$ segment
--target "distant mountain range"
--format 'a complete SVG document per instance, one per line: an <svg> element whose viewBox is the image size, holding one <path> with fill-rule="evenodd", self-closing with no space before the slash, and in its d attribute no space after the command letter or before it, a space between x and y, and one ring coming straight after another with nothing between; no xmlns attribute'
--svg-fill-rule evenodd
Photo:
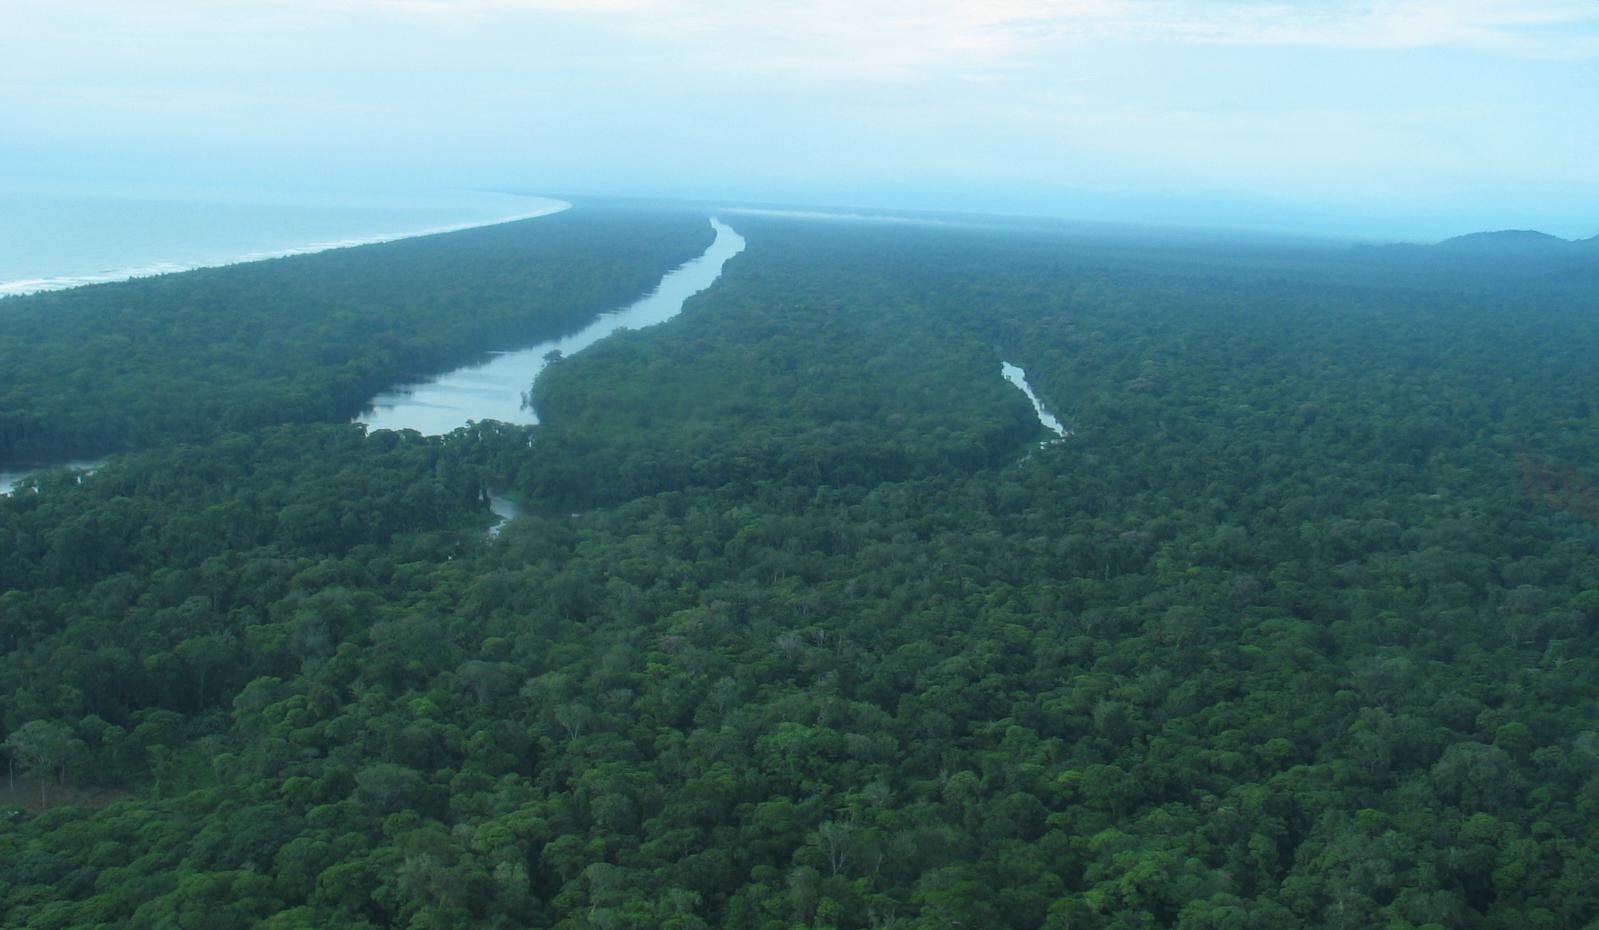
<svg viewBox="0 0 1599 930"><path fill-rule="evenodd" d="M1491 232L1468 233L1433 244L1395 243L1384 246L1359 246L1355 249L1371 257L1387 257L1391 259L1432 259L1455 265L1465 262L1487 262L1498 268L1521 266L1532 268L1565 267L1590 267L1589 259L1599 259L1599 236L1582 240L1570 240L1529 229L1502 229Z"/></svg>
<svg viewBox="0 0 1599 930"><path fill-rule="evenodd" d="M1437 244L1433 248L1462 252L1502 254L1535 255L1549 255L1570 254L1573 250L1599 247L1599 236L1581 240L1568 240L1534 230L1502 230L1498 231L1472 233L1451 238Z"/></svg>
<svg viewBox="0 0 1599 930"><path fill-rule="evenodd" d="M1397 244L1357 247L1356 253L1385 264L1397 262L1419 268L1448 268L1450 274L1479 272L1492 275L1521 274L1592 277L1599 268L1599 237L1569 240L1534 230L1510 229L1470 233L1431 244Z"/></svg>

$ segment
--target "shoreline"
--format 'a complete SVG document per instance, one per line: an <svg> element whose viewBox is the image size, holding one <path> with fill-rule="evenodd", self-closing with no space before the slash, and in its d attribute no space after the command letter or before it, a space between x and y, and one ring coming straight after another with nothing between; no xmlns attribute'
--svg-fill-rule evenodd
<svg viewBox="0 0 1599 930"><path fill-rule="evenodd" d="M117 283L174 273L224 267L335 250L469 230L553 215L572 208L571 202L536 195L529 198L546 202L542 208L501 218L466 222L408 232L331 240L283 249L249 252L232 259L213 263L158 263L100 272L0 281L0 300L99 284Z"/></svg>

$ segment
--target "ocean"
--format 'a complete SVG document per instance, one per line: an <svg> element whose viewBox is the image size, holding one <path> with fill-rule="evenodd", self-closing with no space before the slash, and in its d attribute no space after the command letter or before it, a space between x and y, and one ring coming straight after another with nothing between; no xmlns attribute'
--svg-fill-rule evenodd
<svg viewBox="0 0 1599 930"><path fill-rule="evenodd" d="M0 297L379 241L546 214L564 208L565 203L545 198L476 191L404 192L249 188L172 184L140 184L0 179Z"/></svg>

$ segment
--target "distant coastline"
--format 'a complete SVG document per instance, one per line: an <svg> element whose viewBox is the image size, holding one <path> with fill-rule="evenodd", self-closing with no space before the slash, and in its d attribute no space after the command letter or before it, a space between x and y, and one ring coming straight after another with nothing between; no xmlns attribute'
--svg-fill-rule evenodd
<svg viewBox="0 0 1599 930"><path fill-rule="evenodd" d="M206 268L213 268L352 247L447 233L552 215L571 208L570 202L536 195L515 195L536 202L534 208L499 217L433 226L407 231L315 241L291 247L243 252L233 257L218 260L171 261L138 264L102 271L0 280L0 299L97 284L118 282Z"/></svg>

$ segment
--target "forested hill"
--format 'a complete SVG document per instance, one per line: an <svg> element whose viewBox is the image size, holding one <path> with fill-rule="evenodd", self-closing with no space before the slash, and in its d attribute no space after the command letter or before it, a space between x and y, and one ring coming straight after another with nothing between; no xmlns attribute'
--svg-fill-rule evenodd
<svg viewBox="0 0 1599 930"><path fill-rule="evenodd" d="M1474 233L1453 237L1437 245L1443 249L1472 252L1489 255L1522 254L1540 254L1572 249L1577 243L1535 230L1500 230Z"/></svg>
<svg viewBox="0 0 1599 930"><path fill-rule="evenodd" d="M439 372L481 356L486 349L520 347L579 327L600 312L617 308L649 291L666 271L703 251L713 235L703 215L580 204L560 214L459 232L0 300L0 465L103 453L211 437L223 431L289 422L349 419L376 393L400 381Z"/></svg>
<svg viewBox="0 0 1599 930"><path fill-rule="evenodd" d="M1356 249L1357 265L1375 261L1383 275L1400 277L1419 276L1430 277L1435 286L1449 287L1448 277L1457 285L1479 282L1510 288L1507 278L1521 278L1520 287L1575 287L1589 292L1599 281L1599 238L1568 240L1534 230L1515 229L1469 233L1429 245L1401 244Z"/></svg>
<svg viewBox="0 0 1599 930"><path fill-rule="evenodd" d="M673 323L613 338L552 366L538 387L543 426L477 425L438 440L335 423L254 428L120 458L83 480L58 474L0 503L0 722L20 780L0 818L0 926L48 928L728 928L1185 928L1589 928L1599 916L1599 412L1599 296L1493 269L1464 280L1428 258L1264 244L1105 241L1050 231L796 222L738 217L748 248ZM1012 361L1075 435L1053 444L999 368ZM487 538L484 483L519 495L531 511Z"/></svg>

